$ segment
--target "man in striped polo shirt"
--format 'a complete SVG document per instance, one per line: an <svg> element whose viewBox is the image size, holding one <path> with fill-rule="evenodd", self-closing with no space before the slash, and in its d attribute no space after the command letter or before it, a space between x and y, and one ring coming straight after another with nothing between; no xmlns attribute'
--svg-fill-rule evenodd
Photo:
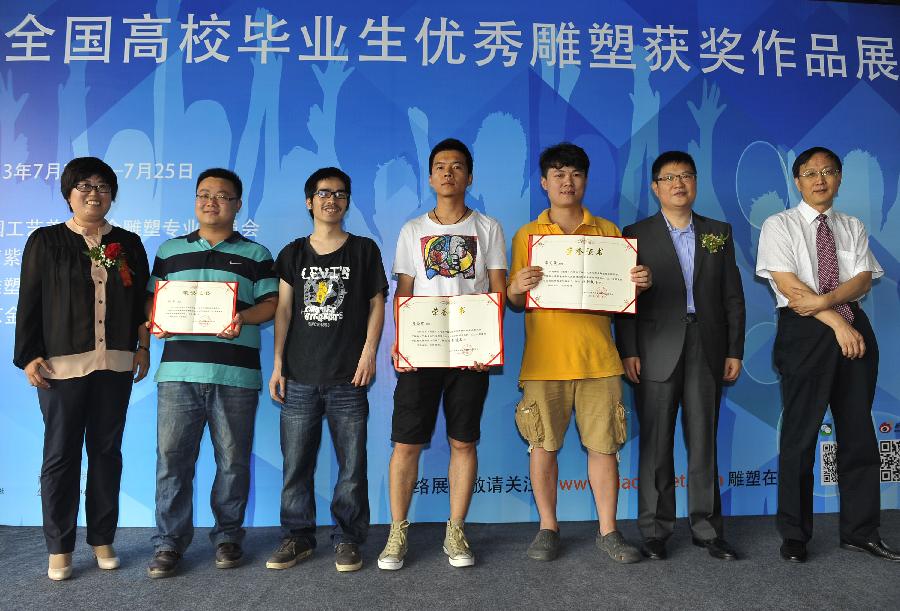
<svg viewBox="0 0 900 611"><path fill-rule="evenodd" d="M242 558L243 520L249 492L252 439L259 390L262 385L259 354L260 344L259 325L272 319L277 305L278 284L269 250L232 230L235 217L241 207L242 183L238 176L229 170L218 168L206 170L198 176L195 209L199 230L164 242L156 255L148 288L152 295L157 280L238 281L237 312L231 328L215 336L154 333L166 343L156 377L158 384L156 519L158 531L153 538L155 552L147 570L151 579L174 575L179 560L193 537L192 503L194 470L205 425L209 423L210 435L215 451L217 469L210 500L216 524L209 536L216 547L215 562L217 568L237 567Z"/></svg>

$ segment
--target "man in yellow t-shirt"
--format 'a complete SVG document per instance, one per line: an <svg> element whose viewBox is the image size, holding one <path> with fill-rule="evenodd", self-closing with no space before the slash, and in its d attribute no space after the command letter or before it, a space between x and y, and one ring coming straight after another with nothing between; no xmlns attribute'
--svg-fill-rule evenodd
<svg viewBox="0 0 900 611"><path fill-rule="evenodd" d="M615 526L618 489L618 463L616 454L626 439L625 411L621 401L621 376L623 368L611 334L611 315L597 312L579 312L556 310L528 310L525 315L526 339L520 377L523 397L516 410L516 426L529 444L531 482L540 518L540 529L528 550L528 556L537 560L554 560L559 552L559 528L556 516L558 468L557 456L574 409L581 440L588 452L588 473L599 517L596 545L618 563L631 563L641 560L637 548L627 543ZM619 229L610 221L594 216L582 205L590 162L583 149L571 143L562 143L544 150L540 157L541 183L551 204L537 219L519 229L512 240L512 267L507 292L509 304L517 309L524 306L526 292L536 287L542 278L541 268L528 265L528 235L533 234L571 234L621 236ZM651 271L643 265L631 269L631 277L639 292L651 286Z"/></svg>

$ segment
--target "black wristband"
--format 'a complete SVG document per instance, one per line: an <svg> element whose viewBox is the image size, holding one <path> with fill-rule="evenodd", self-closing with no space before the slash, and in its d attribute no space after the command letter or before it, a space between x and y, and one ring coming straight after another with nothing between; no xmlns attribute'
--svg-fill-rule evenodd
<svg viewBox="0 0 900 611"><path fill-rule="evenodd" d="M135 351L142 350L147 351L149 354L149 346L147 346L139 345L136 349Z"/></svg>

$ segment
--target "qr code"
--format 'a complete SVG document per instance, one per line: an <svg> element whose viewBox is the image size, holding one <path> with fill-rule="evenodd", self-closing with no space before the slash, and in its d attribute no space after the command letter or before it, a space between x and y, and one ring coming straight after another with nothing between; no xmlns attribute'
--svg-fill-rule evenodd
<svg viewBox="0 0 900 611"><path fill-rule="evenodd" d="M900 440L879 440L879 447L881 463L880 470L880 482L900 482Z"/></svg>
<svg viewBox="0 0 900 611"><path fill-rule="evenodd" d="M837 447L837 443L832 441L822 441L820 444L820 484L823 486L833 486L837 484L838 480L836 465Z"/></svg>

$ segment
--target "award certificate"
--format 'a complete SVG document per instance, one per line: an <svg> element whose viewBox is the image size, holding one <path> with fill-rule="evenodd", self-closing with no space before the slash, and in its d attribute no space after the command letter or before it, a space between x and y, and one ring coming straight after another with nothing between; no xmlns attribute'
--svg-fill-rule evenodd
<svg viewBox="0 0 900 611"><path fill-rule="evenodd" d="M238 282L186 281L165 281L159 280L156 285L151 316L151 332L166 332L176 334L216 335L231 327L236 310Z"/></svg>
<svg viewBox="0 0 900 611"><path fill-rule="evenodd" d="M397 308L397 345L400 367L468 367L477 363L494 366L503 365L502 301L500 292L446 297L419 296L399 298Z"/></svg>
<svg viewBox="0 0 900 611"><path fill-rule="evenodd" d="M556 309L632 313L636 311L636 288L630 277L630 270L637 263L637 240L632 238L580 235L529 235L529 265L543 268L543 277L537 286L526 294L526 307L530 309Z"/></svg>

